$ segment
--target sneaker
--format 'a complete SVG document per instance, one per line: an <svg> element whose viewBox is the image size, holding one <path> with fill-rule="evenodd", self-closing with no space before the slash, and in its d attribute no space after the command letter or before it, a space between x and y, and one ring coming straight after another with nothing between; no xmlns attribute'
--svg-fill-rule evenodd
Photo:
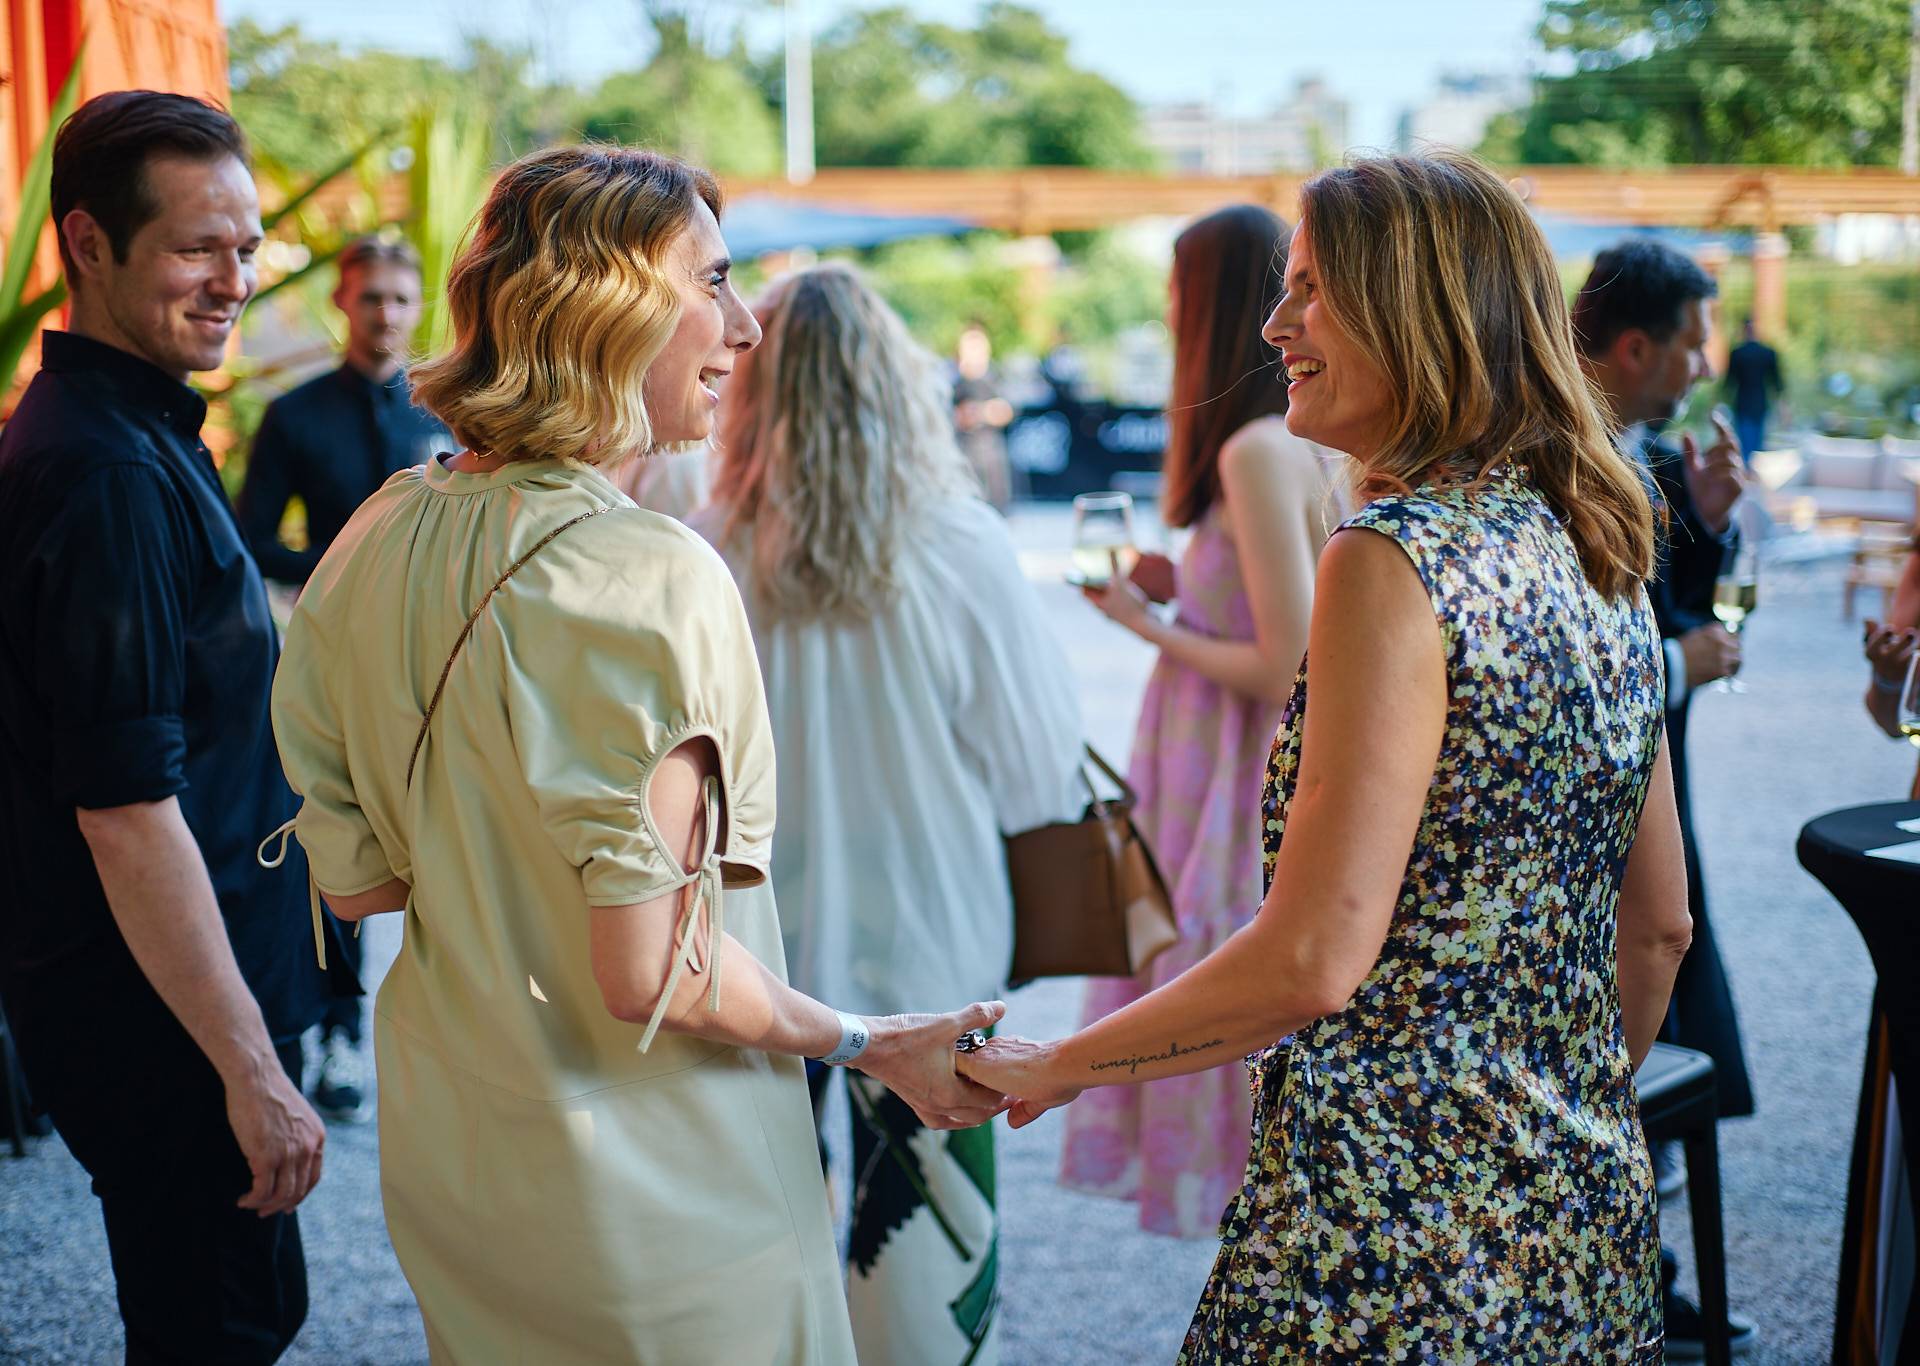
<svg viewBox="0 0 1920 1366"><path fill-rule="evenodd" d="M1701 1361L1705 1359L1705 1326L1701 1311L1693 1302L1669 1288L1665 1295L1665 1354L1668 1361ZM1731 1354L1738 1356L1750 1352L1757 1340L1757 1330L1754 1323L1736 1314L1729 1313Z"/></svg>
<svg viewBox="0 0 1920 1366"><path fill-rule="evenodd" d="M324 1039L322 1061L312 1095L314 1106L325 1118L346 1122L355 1122L362 1118L365 1103L366 1069L359 1047L342 1033L333 1031Z"/></svg>
<svg viewBox="0 0 1920 1366"><path fill-rule="evenodd" d="M1658 1197L1663 1201L1675 1198L1687 1187L1687 1170L1681 1157L1679 1143L1669 1141L1652 1144L1651 1155Z"/></svg>

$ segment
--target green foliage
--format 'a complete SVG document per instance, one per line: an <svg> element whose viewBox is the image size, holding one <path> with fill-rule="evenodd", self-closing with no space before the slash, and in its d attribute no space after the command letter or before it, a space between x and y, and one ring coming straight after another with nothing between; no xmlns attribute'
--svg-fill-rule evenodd
<svg viewBox="0 0 1920 1366"><path fill-rule="evenodd" d="M1537 81L1532 106L1514 120L1496 120L1480 150L1502 161L1630 166L1690 163L1767 163L1827 166L1893 163L1898 155L1910 20L1907 0L1821 0L1817 3L1785 3L1781 0L1549 0L1538 34L1552 65L1571 69Z"/></svg>
<svg viewBox="0 0 1920 1366"><path fill-rule="evenodd" d="M531 54L471 39L458 62L368 48L354 51L304 35L296 24L270 29L244 19L228 30L233 107L263 159L293 174L312 176L384 129L405 125L419 107L452 104L485 111L496 163L567 135L659 146L729 175L769 176L782 166L783 63L777 51L756 62L736 34L719 39L695 22L699 6L642 0L640 17L653 33L655 51L643 68L613 74L591 91L556 89L533 79ZM1032 8L991 0L972 29L923 21L902 7L849 15L824 34L814 48L816 155L821 165L985 166L1052 165L1145 168L1152 164L1131 99L1112 83L1071 63L1067 41Z"/></svg>
<svg viewBox="0 0 1920 1366"><path fill-rule="evenodd" d="M37 148L21 182L15 223L7 241L7 259L0 280L0 395L11 389L23 354L39 329L40 320L67 298L64 279L31 297L25 297L26 284L50 210L53 134L74 110L84 47L77 54L49 112L48 131Z"/></svg>
<svg viewBox="0 0 1920 1366"><path fill-rule="evenodd" d="M784 161L779 115L767 105L747 72L749 63L741 49L724 56L711 54L696 42L684 17L662 16L653 20L659 47L644 69L612 75L574 106L573 124L588 138L639 144L668 151L723 174L763 177L778 174Z"/></svg>
<svg viewBox="0 0 1920 1366"><path fill-rule="evenodd" d="M1004 238L980 232L961 240L931 239L907 241L878 248L868 254L865 267L876 288L900 314L917 338L940 354L951 355L963 328L976 318L987 328L997 351L1032 350L1044 344L1045 338L1028 335L1022 308L1022 270L1004 259Z"/></svg>
<svg viewBox="0 0 1920 1366"><path fill-rule="evenodd" d="M1787 267L1787 336L1765 338L1780 351L1790 402L1798 415L1817 422L1829 411L1867 416L1906 425L1906 406L1920 400L1920 278L1909 265L1841 265L1828 261L1794 256ZM1752 310L1752 273L1746 261L1737 257L1723 273L1715 324L1726 329L1737 343L1740 323ZM1844 371L1856 388L1843 403L1825 391L1825 380Z"/></svg>
<svg viewBox="0 0 1920 1366"><path fill-rule="evenodd" d="M1167 266L1146 259L1121 245L1111 234L1101 232L1079 258L1068 263L1049 303L1056 330L1082 344L1107 342L1133 326L1163 318L1167 303Z"/></svg>
<svg viewBox="0 0 1920 1366"><path fill-rule="evenodd" d="M962 240L933 239L897 243L866 252L863 267L877 289L902 316L916 336L937 353L952 354L963 327L977 320L988 330L996 355L1043 353L1059 335L1070 335L1077 345L1099 347L1127 329L1163 316L1166 297L1166 269L1125 248L1110 233L1095 234L1086 248L1030 296L1031 281L1025 267L1009 258L1007 238L978 232Z"/></svg>
<svg viewBox="0 0 1920 1366"><path fill-rule="evenodd" d="M487 111L491 156L503 162L564 132L555 93L532 77L532 55L470 38L458 63L371 48L350 52L333 43L306 37L295 24L269 30L243 19L228 29L229 69L233 109L259 153L291 172L312 176L336 161L344 152L385 130L402 127L421 104L456 103Z"/></svg>
<svg viewBox="0 0 1920 1366"><path fill-rule="evenodd" d="M450 322L446 301L446 287L452 265L468 227L485 198L492 177L488 129L477 116L459 108L442 106L417 109L410 123L411 165L409 169L410 212L406 232L422 258L423 315L414 339L416 350L424 354L439 350L447 338Z"/></svg>
<svg viewBox="0 0 1920 1366"><path fill-rule="evenodd" d="M1146 168L1154 160L1142 138L1136 109L1129 97L1108 80L1071 64L1067 42L1034 10L1000 0L984 5L977 28L965 29L922 20L903 7L852 13L834 25L814 44L816 158L822 166L1012 167L1029 165ZM761 67L761 85L776 109L784 86L782 70L776 57Z"/></svg>

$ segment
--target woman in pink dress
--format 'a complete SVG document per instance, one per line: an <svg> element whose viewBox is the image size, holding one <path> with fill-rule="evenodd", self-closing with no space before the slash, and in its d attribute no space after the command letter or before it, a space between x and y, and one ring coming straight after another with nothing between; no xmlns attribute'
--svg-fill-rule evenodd
<svg viewBox="0 0 1920 1366"><path fill-rule="evenodd" d="M1175 243L1168 312L1176 357L1161 509L1167 525L1192 529L1178 572L1163 556L1143 556L1132 580L1086 594L1110 618L1160 648L1160 657L1144 696L1128 775L1141 800L1136 815L1172 892L1182 938L1135 978L1095 980L1089 987L1083 1022L1098 1020L1184 972L1251 919L1262 898L1260 801L1267 754L1305 645L1317 553L1346 512L1338 456L1286 431L1286 387L1260 329L1280 291L1288 230L1266 209L1237 205L1193 223ZM1216 1237L1220 1214L1243 1183L1249 1144L1250 1100L1244 1066L1237 1062L1205 1072L1089 1092L1069 1111L1060 1180L1081 1191L1138 1201L1143 1229L1184 1237ZM1177 619L1165 624L1149 610L1148 599L1178 601Z"/></svg>

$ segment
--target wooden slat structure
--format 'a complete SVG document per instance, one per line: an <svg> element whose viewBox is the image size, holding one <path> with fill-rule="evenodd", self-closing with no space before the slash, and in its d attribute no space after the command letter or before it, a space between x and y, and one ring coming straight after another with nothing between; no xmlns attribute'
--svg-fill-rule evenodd
<svg viewBox="0 0 1920 1366"><path fill-rule="evenodd" d="M779 180L729 180L729 195L766 194L824 204L903 213L964 217L985 227L1026 234L1093 229L1144 216L1193 216L1232 202L1260 202L1291 218L1306 172L1237 177L1161 176L1064 168L1001 171L843 168L820 170L809 184L795 186ZM1771 232L1845 213L1920 214L1920 178L1880 169L1814 170L1778 167L1694 166L1641 171L1611 171L1580 167L1532 166L1507 169L1511 185L1539 210L1585 219L1699 228L1745 227Z"/></svg>

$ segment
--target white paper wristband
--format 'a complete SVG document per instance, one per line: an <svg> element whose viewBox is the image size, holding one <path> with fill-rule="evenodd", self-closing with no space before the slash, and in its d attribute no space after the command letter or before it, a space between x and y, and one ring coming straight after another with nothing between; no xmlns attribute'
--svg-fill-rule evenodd
<svg viewBox="0 0 1920 1366"><path fill-rule="evenodd" d="M833 1051L819 1060L830 1065L842 1065L852 1062L864 1053L870 1040L868 1028L860 1017L844 1012L836 1012L841 1029L840 1041Z"/></svg>

